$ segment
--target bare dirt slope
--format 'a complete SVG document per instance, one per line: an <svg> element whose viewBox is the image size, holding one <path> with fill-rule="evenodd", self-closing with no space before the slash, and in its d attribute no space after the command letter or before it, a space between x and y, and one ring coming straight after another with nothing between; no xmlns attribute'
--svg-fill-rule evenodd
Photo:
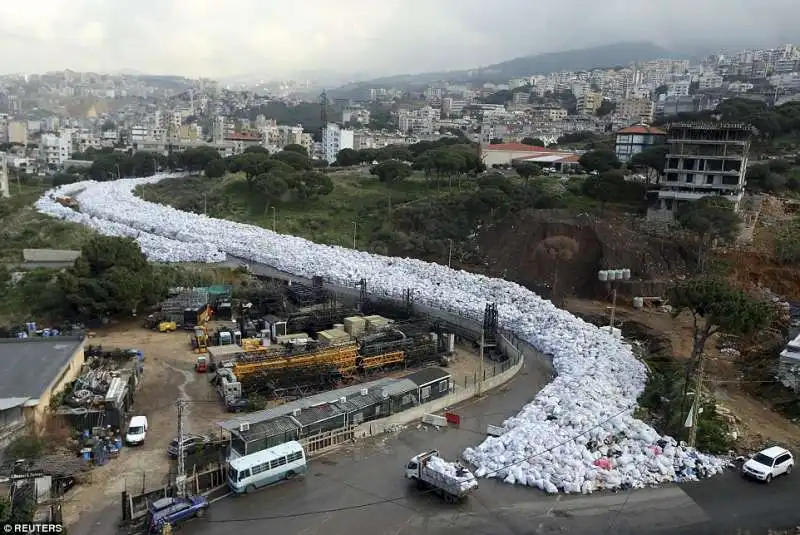
<svg viewBox="0 0 800 535"><path fill-rule="evenodd" d="M553 279L554 262L537 251L537 245L546 238L553 236L566 236L577 240L580 250L572 261L564 263L559 270L559 285L573 290L576 295L588 297L601 295L604 287L597 282L597 271L606 268L625 267L631 269L637 279L649 282L635 291L635 295L659 295L658 289L663 281L687 272L696 252L673 240L660 239L640 232L623 218L601 219L587 214L571 215L563 211L549 210L531 210L520 214L514 221L489 229L482 234L481 249L487 259L490 272L539 291Z"/></svg>

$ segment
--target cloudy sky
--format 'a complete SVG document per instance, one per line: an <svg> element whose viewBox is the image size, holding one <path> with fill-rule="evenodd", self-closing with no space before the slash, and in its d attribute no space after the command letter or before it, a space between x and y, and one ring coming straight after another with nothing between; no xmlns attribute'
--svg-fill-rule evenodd
<svg viewBox="0 0 800 535"><path fill-rule="evenodd" d="M168 0L1 0L0 5L0 72L39 72L66 68L107 72L130 70L156 74L223 77L263 73L268 78L287 76L302 71L317 70L380 75L474 67L526 55L622 41L646 39L673 49L683 41L740 44L776 44L783 41L800 42L800 0L493 0Z"/></svg>

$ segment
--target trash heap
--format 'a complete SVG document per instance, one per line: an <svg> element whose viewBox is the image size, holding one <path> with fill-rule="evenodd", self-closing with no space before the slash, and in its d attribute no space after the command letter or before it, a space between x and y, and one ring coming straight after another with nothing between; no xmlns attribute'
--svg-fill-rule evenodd
<svg viewBox="0 0 800 535"><path fill-rule="evenodd" d="M438 473L443 474L451 481L457 484L461 492L466 492L478 486L477 480L473 474L464 467L447 461L439 456L433 455L427 461L427 468Z"/></svg>
<svg viewBox="0 0 800 535"><path fill-rule="evenodd" d="M635 358L628 344L556 307L515 283L473 274L413 259L383 257L336 246L319 245L297 237L280 235L258 227L184 212L137 198L132 191L139 185L158 182L171 174L139 179L125 179L109 182L82 182L49 191L37 204L38 210L56 217L84 224L105 234L135 237L149 259L162 262L218 262L230 255L307 278L319 275L334 283L350 284L363 278L369 281L372 291L401 299L407 288L415 288L415 299L423 304L480 319L487 302L497 303L500 327L510 330L552 358L557 377L516 415L504 422L504 433L464 452L464 458L477 467L476 476L497 477L510 483L534 486L549 492L588 493L596 490L643 486L670 481L683 481L720 472L727 462L683 447L631 416L647 380L645 366ZM79 202L80 213L56 203L55 197L72 196Z"/></svg>

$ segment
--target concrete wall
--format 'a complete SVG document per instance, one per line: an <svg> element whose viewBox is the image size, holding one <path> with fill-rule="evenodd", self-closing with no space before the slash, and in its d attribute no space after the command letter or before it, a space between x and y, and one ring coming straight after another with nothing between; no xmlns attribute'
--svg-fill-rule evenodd
<svg viewBox="0 0 800 535"><path fill-rule="evenodd" d="M40 398L35 406L27 407L25 411L26 423L30 431L37 432L43 431L50 408L50 403L53 396L63 391L65 387L79 376L83 365L85 361L85 347L86 339L84 339L76 349L72 357L59 376L56 377L53 382Z"/></svg>

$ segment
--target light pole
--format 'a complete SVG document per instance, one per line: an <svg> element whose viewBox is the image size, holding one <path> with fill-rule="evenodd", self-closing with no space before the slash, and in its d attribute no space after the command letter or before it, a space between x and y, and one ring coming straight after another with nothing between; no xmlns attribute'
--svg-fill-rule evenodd
<svg viewBox="0 0 800 535"><path fill-rule="evenodd" d="M115 166L117 171L118 179L122 178L121 177L120 169L118 164L116 165Z"/></svg>
<svg viewBox="0 0 800 535"><path fill-rule="evenodd" d="M277 224L276 207L272 205L271 210L272 208L273 220L273 232L277 233Z"/></svg>
<svg viewBox="0 0 800 535"><path fill-rule="evenodd" d="M617 286L613 283L616 281L629 280L631 276L631 270L626 268L617 268L619 269L601 270L598 273L598 278L601 282L605 282L611 284L612 292L612 304L610 314L610 319L609 332L613 337L617 295Z"/></svg>
<svg viewBox="0 0 800 535"><path fill-rule="evenodd" d="M353 249L356 249L357 245L357 221L353 221Z"/></svg>
<svg viewBox="0 0 800 535"><path fill-rule="evenodd" d="M153 161L154 167L154 174L157 174L158 172L158 167L156 159L154 157Z"/></svg>
<svg viewBox="0 0 800 535"><path fill-rule="evenodd" d="M448 268L452 267L451 266L452 257L453 241L452 239L449 239L448 263Z"/></svg>

